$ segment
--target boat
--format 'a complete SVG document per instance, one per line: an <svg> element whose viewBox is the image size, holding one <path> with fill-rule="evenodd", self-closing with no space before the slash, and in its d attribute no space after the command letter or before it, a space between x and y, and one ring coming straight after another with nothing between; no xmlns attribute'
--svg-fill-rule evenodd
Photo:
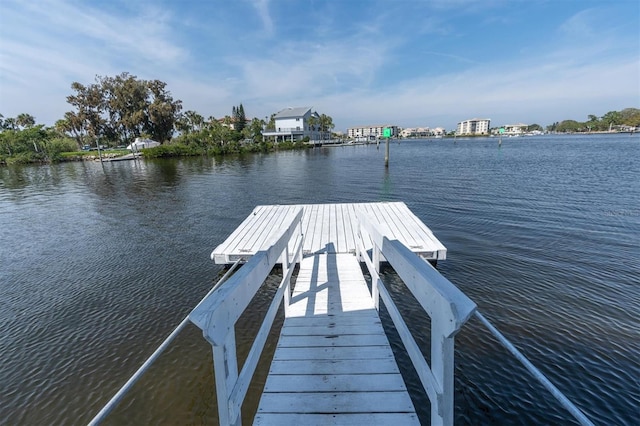
<svg viewBox="0 0 640 426"><path fill-rule="evenodd" d="M160 143L146 138L141 138L137 137L134 142L127 146L126 149L131 151L136 152L142 149L151 148L156 147L161 145Z"/></svg>

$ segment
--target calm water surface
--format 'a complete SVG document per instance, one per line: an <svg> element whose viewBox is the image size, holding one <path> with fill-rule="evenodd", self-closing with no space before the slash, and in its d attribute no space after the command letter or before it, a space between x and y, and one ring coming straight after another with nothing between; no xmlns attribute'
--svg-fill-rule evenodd
<svg viewBox="0 0 640 426"><path fill-rule="evenodd" d="M448 249L448 258L438 269L477 303L480 310L597 424L633 425L640 416L640 136L618 136L507 138L499 149L495 139L468 140L408 141L392 145L390 170L383 169L383 151L372 145L322 149L220 159L202 158L139 162L59 164L45 167L0 167L0 390L0 424L86 424L206 293L222 271L209 260L209 253L259 204L402 201L431 228ZM572 418L489 334L477 320L471 319L456 338L456 424L571 424ZM107 424L217 424L217 417L210 347L191 324L108 418ZM392 271L383 275L428 353L428 322ZM238 326L238 346L244 357L276 282L269 280ZM400 354L400 364L422 420L428 424L430 406L408 361ZM269 360L262 365L242 411L248 422L256 408ZM401 345L391 326L387 328L394 349ZM269 342L266 357L275 346L275 338Z"/></svg>

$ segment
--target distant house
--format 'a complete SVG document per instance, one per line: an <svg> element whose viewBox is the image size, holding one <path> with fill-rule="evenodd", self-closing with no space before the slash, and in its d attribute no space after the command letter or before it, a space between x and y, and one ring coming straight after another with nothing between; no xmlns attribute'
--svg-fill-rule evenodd
<svg viewBox="0 0 640 426"><path fill-rule="evenodd" d="M272 137L277 141L299 141L308 136L311 139L318 139L320 134L318 130L319 124L319 116L316 112L312 112L310 107L301 107L293 108L289 107L278 112L274 117L275 123L275 128L267 128L263 133L263 137ZM312 116L316 121L316 126L310 126L309 121Z"/></svg>
<svg viewBox="0 0 640 426"><path fill-rule="evenodd" d="M222 118L217 119L217 120L222 126L227 127L233 130L236 130L236 118L234 117L224 117ZM249 125L251 123L251 119L245 119L245 127Z"/></svg>
<svg viewBox="0 0 640 426"><path fill-rule="evenodd" d="M365 140L381 138L383 137L385 127L386 128L391 128L391 137L396 137L400 134L398 126L392 125L372 125L368 126L364 126L354 127L348 129L348 137L352 139L359 140Z"/></svg>
<svg viewBox="0 0 640 426"><path fill-rule="evenodd" d="M456 135L488 135L490 126L490 119L486 119L474 118L475 119L466 120L458 123L457 126Z"/></svg>
<svg viewBox="0 0 640 426"><path fill-rule="evenodd" d="M527 132L528 128L527 124L520 123L518 124L509 124L504 126L504 134L509 135L521 135Z"/></svg>
<svg viewBox="0 0 640 426"><path fill-rule="evenodd" d="M399 136L405 138L427 138L437 136L442 136L444 132L444 129L440 127L432 129L428 127L417 127L415 128L407 128L400 131Z"/></svg>

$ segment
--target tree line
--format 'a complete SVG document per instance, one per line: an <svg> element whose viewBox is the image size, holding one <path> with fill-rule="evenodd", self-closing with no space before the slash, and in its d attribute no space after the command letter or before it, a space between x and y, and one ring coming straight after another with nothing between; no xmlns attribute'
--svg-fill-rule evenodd
<svg viewBox="0 0 640 426"><path fill-rule="evenodd" d="M237 152L248 145L252 146L251 150L268 150L274 147L262 138L264 129L275 129L275 113L269 118L247 120L243 103L232 107L231 114L218 119L212 116L205 118L194 110L182 111L182 100L174 100L165 83L159 80L142 80L131 74L124 72L113 77L97 76L94 83L86 84L75 82L71 84L72 95L67 96L67 102L72 108L51 127L36 124L35 116L25 113L6 118L0 114L0 163L6 162L6 158L11 157L20 162L35 161L56 161L64 152L77 151L86 145L114 147L126 145L138 137L149 138L167 145L175 145L170 150L166 148L167 155ZM588 132L618 129L622 126L640 127L640 109L627 108L620 111L611 111L601 116L589 115L586 122L566 120L549 125L546 129L553 132ZM334 129L333 119L325 114L313 113L307 124L311 130L318 133L322 139ZM529 126L529 130L542 130L542 126L535 124Z"/></svg>
<svg viewBox="0 0 640 426"><path fill-rule="evenodd" d="M207 152L217 153L236 152L249 142L262 145L261 150L269 149L262 137L263 130L273 124L274 114L269 122L255 118L247 120L243 104L232 107L231 114L219 119L211 116L206 119L194 110L182 111L182 101L173 98L165 83L159 80L143 80L125 72L113 77L97 76L94 83L86 84L74 81L71 85L72 93L65 99L72 108L51 127L39 126L32 115L24 113L17 116L6 118L0 115L0 163L5 162L7 157L17 158L18 162L37 161L56 161L62 152L79 150L86 145L95 147L99 145L109 147L126 146L138 137L149 138L165 144L169 143L182 146L179 150L184 153ZM333 126L331 118L323 114L318 127L329 131Z"/></svg>
<svg viewBox="0 0 640 426"><path fill-rule="evenodd" d="M555 122L545 128L547 131L564 133L581 132L610 131L619 130L623 127L635 128L640 127L640 109L634 108L627 108L620 111L610 111L600 117L590 114L585 122L581 122L574 120L564 120L560 122Z"/></svg>

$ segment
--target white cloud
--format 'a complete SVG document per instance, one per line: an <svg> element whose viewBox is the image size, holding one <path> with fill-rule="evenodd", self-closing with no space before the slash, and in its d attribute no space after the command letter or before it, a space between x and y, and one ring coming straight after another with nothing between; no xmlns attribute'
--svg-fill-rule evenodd
<svg viewBox="0 0 640 426"><path fill-rule="evenodd" d="M273 35L273 22L271 16L269 12L269 0L253 0L253 5L261 20L263 24L265 32L269 35Z"/></svg>
<svg viewBox="0 0 640 426"><path fill-rule="evenodd" d="M159 9L156 5L139 2L99 6L62 0L48 4L0 2L0 112L9 117L26 111L49 125L70 109L65 100L72 82L92 83L96 75L111 76L127 70L140 78L164 80L175 99L181 99L185 109L195 110L204 116L229 114L232 106L242 102L249 116L264 117L284 107L308 105L333 117L338 129L360 124L392 123L404 126L423 125L453 127L457 121L475 116L490 117L494 123L519 122L538 122L543 125L564 118L585 119L587 114L602 114L609 110L637 105L640 92L637 32L629 39L629 31L610 25L616 14L593 10L572 13L559 28L546 29L555 36L554 44L533 50L527 43L518 50L527 54L525 59L492 54L484 64L460 47L470 29L456 26L441 9L452 5L438 2L433 8L415 6L414 15L400 14L405 6L395 4L360 21L340 19L343 5L333 4L312 10L323 24L284 38L275 28L284 13L266 0L251 1L263 28L245 30L242 40L225 38L248 20L233 9L224 15L231 18L213 27L199 17L199 3L190 4L195 10L178 16L179 10ZM468 16L484 2L461 0ZM447 39L447 47L431 41Z"/></svg>

